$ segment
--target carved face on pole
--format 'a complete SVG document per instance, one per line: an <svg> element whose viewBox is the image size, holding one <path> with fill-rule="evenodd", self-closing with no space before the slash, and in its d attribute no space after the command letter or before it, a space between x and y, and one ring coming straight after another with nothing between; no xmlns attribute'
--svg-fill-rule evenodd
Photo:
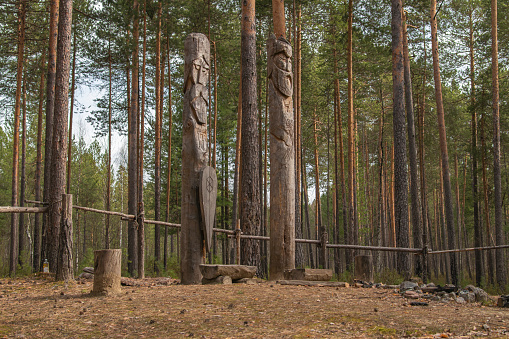
<svg viewBox="0 0 509 339"><path fill-rule="evenodd" d="M291 46L285 39L281 38L279 39L271 39L271 46L269 46L273 53L269 51L269 55L273 55L273 63L268 63L270 68L269 70L269 75L272 79L275 87L285 96L290 97L293 93L293 80L291 60L292 54Z"/></svg>

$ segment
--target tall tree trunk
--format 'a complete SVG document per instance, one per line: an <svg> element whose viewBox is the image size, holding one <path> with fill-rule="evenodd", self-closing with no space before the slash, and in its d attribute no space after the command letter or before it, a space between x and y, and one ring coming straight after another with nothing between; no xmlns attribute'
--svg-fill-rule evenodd
<svg viewBox="0 0 509 339"><path fill-rule="evenodd" d="M17 75L16 79L17 83L15 101L14 127L13 130L13 158L11 202L11 206L18 206L18 192L19 170L19 131L21 107L23 69L25 30L26 2L22 0L19 4L18 17L18 35L17 68ZM16 270L18 262L18 248L19 244L18 225L18 214L14 213L11 216L11 235L10 248L9 275L13 278L16 274Z"/></svg>
<svg viewBox="0 0 509 339"><path fill-rule="evenodd" d="M484 196L484 215L486 227L486 242L485 246L494 246L494 243L491 230L490 206L489 201L489 192L487 176L487 149L485 135L485 122L487 116L483 115L480 121L481 138L482 166L482 176ZM495 267L494 260L493 251L487 251L487 265L488 273L487 282L491 285L493 285L495 280Z"/></svg>
<svg viewBox="0 0 509 339"><path fill-rule="evenodd" d="M170 217L170 204L171 182L171 173L172 169L171 165L172 153L172 96L171 89L172 91L171 78L171 63L169 51L169 39L167 39L168 66L168 114L169 118L168 131L168 149L167 172L167 181L166 204L166 216L165 221L169 223ZM164 265L165 271L167 268L167 247L168 227L165 227L164 257ZM173 252L173 245L172 247L172 254ZM172 235L172 241L173 239L173 233Z"/></svg>
<svg viewBox="0 0 509 339"><path fill-rule="evenodd" d="M408 212L408 191L407 168L405 116L404 62L403 49L402 0L392 0L392 62L393 96L393 127L394 157L395 161L394 166L394 175L395 179L394 186L395 211L396 231L397 235L396 242L398 247L409 247ZM408 278L410 274L411 265L408 253L397 252L397 268L398 272Z"/></svg>
<svg viewBox="0 0 509 339"><path fill-rule="evenodd" d="M112 65L111 42L109 37L108 46L108 77L109 81L108 92L108 155L107 182L106 205L106 209L108 212L111 208L111 160L112 138ZM105 243L105 249L110 249L110 216L106 215L105 233L105 237L104 241Z"/></svg>
<svg viewBox="0 0 509 339"><path fill-rule="evenodd" d="M138 106L138 49L139 27L139 5L138 0L134 0L133 5L133 28L132 73L131 89L129 113L128 126L128 213L132 215L138 215L138 163L137 158L138 154L137 149L137 134L138 128L137 124ZM130 275L133 276L137 273L139 277L144 277L144 267L139 267L140 262L143 263L143 255L140 259L140 252L144 252L144 246L139 247L139 243L144 241L138 237L143 234L143 230L136 220L130 220L128 223L128 270Z"/></svg>
<svg viewBox="0 0 509 339"><path fill-rule="evenodd" d="M449 162L447 146L447 142L443 104L442 97L441 81L439 63L437 32L436 7L436 0L431 0L431 25L432 47L433 63L435 86L435 92L437 111L438 128L442 161L442 167L444 186L444 192L445 212L447 225L448 239L448 245L449 249L455 249L454 216L452 202L452 197L449 168ZM458 275L457 257L456 253L449 253L450 260L451 278L451 283L455 285L459 284Z"/></svg>
<svg viewBox="0 0 509 339"><path fill-rule="evenodd" d="M26 193L26 144L27 130L26 132L27 124L26 118L27 120L26 102L27 98L26 93L26 77L24 74L23 78L22 93L23 97L22 108L22 123L23 131L21 137L21 164L20 187L20 191L19 206L23 207ZM19 234L18 249L18 263L22 268L24 264L24 260L23 256L25 248L25 217L24 213L20 213L19 218Z"/></svg>
<svg viewBox="0 0 509 339"><path fill-rule="evenodd" d="M284 0L272 0L273 19L274 33L277 39L281 37L285 38L286 39L285 16Z"/></svg>
<svg viewBox="0 0 509 339"><path fill-rule="evenodd" d="M241 209L241 228L244 234L260 235L261 219L259 181L259 150L257 146L258 123L257 116L257 105L256 52L255 9L255 0L243 1L242 8L242 30L241 34L242 44L242 134L241 152L243 157L242 166L241 190L242 194L240 199ZM243 240L241 246L242 251L241 262L245 265L257 266L257 272L261 275L259 240Z"/></svg>
<svg viewBox="0 0 509 339"><path fill-rule="evenodd" d="M356 189L356 170L355 147L355 122L353 82L353 30L352 26L353 18L353 0L349 0L348 5L348 18L347 41L347 54L348 102L348 171L349 175L348 182L348 199L349 203L348 210L348 234L347 244L357 244L358 239L357 218L357 204L355 191ZM348 269L352 269L353 259L355 252L354 250L346 250L346 264Z"/></svg>
<svg viewBox="0 0 509 339"><path fill-rule="evenodd" d="M384 121L385 113L383 97L382 86L380 87L381 114L379 120L379 137L378 141L379 147L378 146L379 159L378 163L379 167L379 200L378 204L379 212L379 223L376 246L380 246L387 245L382 241L385 239L386 229L387 228L386 221L385 194L386 189L384 177L384 167ZM380 269L383 267L381 258L381 254L379 252L375 252L375 258L374 263L376 269Z"/></svg>
<svg viewBox="0 0 509 339"><path fill-rule="evenodd" d="M422 248L422 230L421 215L419 197L419 184L417 162L417 151L415 139L415 133L414 112L410 64L406 15L404 15L403 50L404 48L404 70L405 92L405 98L407 118L407 126L409 153L410 171L410 176L411 210L413 241L413 248ZM422 276L422 256L419 255L414 257L414 271L416 275Z"/></svg>
<svg viewBox="0 0 509 339"><path fill-rule="evenodd" d="M74 110L75 88L75 79L76 57L76 52L77 48L76 39L76 31L73 34L73 41L72 45L73 49L73 54L71 82L71 98L69 118L68 141L67 166L67 174L66 193L70 194L71 179L72 157L72 134L73 114Z"/></svg>
<svg viewBox="0 0 509 339"><path fill-rule="evenodd" d="M56 256L56 280L66 280L73 279L72 250L67 251L68 248L72 249L72 238L67 238L68 233L62 231L67 229L67 224L61 223L62 195L65 191L65 185L66 173L65 168L66 164L67 138L69 91L70 59L72 19L73 0L62 0L60 5L59 13L56 72L55 93L55 101L53 131L52 154L49 209L48 211L50 228L61 228L59 232L54 232L54 234L59 234L64 239L64 243L58 236L54 240L56 245L50 258ZM60 240L59 244L56 242Z"/></svg>
<svg viewBox="0 0 509 339"><path fill-rule="evenodd" d="M295 186L296 190L295 199L295 222L296 238L302 238L302 224L301 181L301 167L300 163L301 159L301 129L300 125L301 117L301 112L299 104L300 88L300 72L301 68L300 63L301 26L300 15L301 17L301 8L299 3L298 8L295 0L293 2L293 34L295 50L295 61L294 66L295 72L293 80L294 80L294 93L293 102L294 106L295 136ZM303 245L299 243L296 246L296 267L304 267L304 256Z"/></svg>
<svg viewBox="0 0 509 339"><path fill-rule="evenodd" d="M304 206L304 211L305 219L306 223L307 239L312 239L311 227L310 223L309 212L309 206L308 197L307 184L305 166L301 160L302 184L303 188ZM311 268L315 268L315 263L313 255L312 246L311 244L308 244L309 263ZM302 158L303 156L304 150L302 150Z"/></svg>
<svg viewBox="0 0 509 339"><path fill-rule="evenodd" d="M160 220L160 209L161 187L161 138L162 110L161 106L162 102L161 97L163 85L164 81L161 76L161 30L162 8L162 2L158 1L157 24L155 60L156 58L155 76L155 89L156 93L155 98L156 102L155 115L155 146L154 181L154 213L156 221ZM159 225L155 225L154 230L154 254L155 258L154 263L154 269L157 273L158 271L157 265L160 260L160 229Z"/></svg>
<svg viewBox="0 0 509 339"><path fill-rule="evenodd" d="M41 52L41 74L39 88L39 102L37 128L37 154L36 159L35 182L35 200L40 202L41 196L41 178L42 156L42 134L43 122L44 82L45 77L44 76L45 53ZM34 224L33 243L34 241L33 253L32 268L33 272L39 271L40 265L40 257L41 253L40 240L41 236L40 221L41 220L39 214L35 214L34 219Z"/></svg>
<svg viewBox="0 0 509 339"><path fill-rule="evenodd" d="M501 155L500 128L499 96L498 61L498 36L497 13L497 0L491 0L491 27L492 31L491 35L492 39L492 83L493 105L493 132L494 130L493 141L494 164L493 168L494 184L495 226L494 224L495 231L496 245L501 246L505 244L503 224L503 216L502 205L503 207L501 180L501 167L500 163ZM504 249L496 249L496 277L497 283L500 288L505 288L507 280L505 253Z"/></svg>
<svg viewBox="0 0 509 339"><path fill-rule="evenodd" d="M419 129L419 161L421 194L422 228L422 240L423 246L428 247L428 233L429 235L427 196L425 169L425 160L424 137L424 123L426 96L426 75L427 55L425 35L425 25L423 21L423 36L424 58L424 64L422 78L422 96L420 104ZM427 282L429 275L429 267L428 262L430 261L423 257L423 282Z"/></svg>
<svg viewBox="0 0 509 339"><path fill-rule="evenodd" d="M58 26L59 16L59 6L60 0L51 0L50 11L49 43L48 54L48 63L46 93L46 113L45 140L44 176L43 199L44 202L49 202L49 196L50 188L52 155L53 129L53 119L55 100L56 65L57 51ZM41 268L44 259L50 260L50 271L55 273L56 265L56 259L50 256L55 246L53 239L55 236L50 228L49 221L49 213L43 214L41 256Z"/></svg>
<svg viewBox="0 0 509 339"><path fill-rule="evenodd" d="M477 146L477 115L475 107L475 89L474 46L473 13L473 9L471 6L469 16L469 30L470 82L471 127L471 150L472 172L472 197L473 209L474 245L476 247L481 247L482 245L481 237L482 231L482 227L479 220L479 200L477 166L478 153ZM476 285L481 287L483 272L483 266L482 251L475 251Z"/></svg>
<svg viewBox="0 0 509 339"><path fill-rule="evenodd" d="M318 118L316 112L316 108L315 106L313 121L314 150L315 170L315 225L317 233L317 239L321 239L322 235L325 230L322 219L320 192L319 166L318 146L317 129ZM319 250L319 256L318 263L322 268L326 268L326 258L322 255L323 251Z"/></svg>

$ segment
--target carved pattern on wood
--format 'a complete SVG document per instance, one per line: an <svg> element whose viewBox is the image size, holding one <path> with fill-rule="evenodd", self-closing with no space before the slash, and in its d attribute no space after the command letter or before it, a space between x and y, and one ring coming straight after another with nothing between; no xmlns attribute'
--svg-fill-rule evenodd
<svg viewBox="0 0 509 339"><path fill-rule="evenodd" d="M291 45L281 36L278 40L273 34L267 42L268 69L268 86L270 129L270 171L271 175L270 192L271 211L270 216L270 280L283 279L284 271L295 267L295 202L294 125L293 102L292 96L293 92L293 78L291 62L292 52Z"/></svg>
<svg viewBox="0 0 509 339"><path fill-rule="evenodd" d="M184 96L183 109L182 175L182 199L181 218L182 226L181 249L181 281L185 284L201 284L201 274L198 266L204 262L205 241L200 223L199 181L201 172L208 162L207 125L207 115L209 102L207 85L209 76L210 54L210 45L208 39L204 34L192 33L185 40Z"/></svg>

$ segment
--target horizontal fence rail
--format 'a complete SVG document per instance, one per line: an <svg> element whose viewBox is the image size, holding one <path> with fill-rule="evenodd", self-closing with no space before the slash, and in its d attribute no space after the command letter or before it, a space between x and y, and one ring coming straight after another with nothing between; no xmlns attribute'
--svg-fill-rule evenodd
<svg viewBox="0 0 509 339"><path fill-rule="evenodd" d="M478 247L458 249L442 250L438 250L434 251L428 248L410 248L392 247L370 246L358 245L336 244L325 243L326 248L349 249L357 250L380 251L400 252L413 253L419 255L430 254L428 255L466 252L485 250L508 249L509 245ZM46 213L48 209L48 203L39 201L29 200L25 200L25 202L45 206L43 207L27 207L5 206L0 206L0 213ZM232 238L237 238L237 242L241 239L248 239L264 241L270 241L270 237L266 236L250 235L242 233L237 224L237 230L232 230L213 228L213 232L226 234ZM92 208L72 205L76 209L101 214L118 216L125 220L135 220L137 216L118 212L101 210ZM181 228L181 224L172 223L154 220L144 219L143 222L147 224L151 224L177 228ZM322 241L311 239L295 239L295 243L304 243L322 246Z"/></svg>

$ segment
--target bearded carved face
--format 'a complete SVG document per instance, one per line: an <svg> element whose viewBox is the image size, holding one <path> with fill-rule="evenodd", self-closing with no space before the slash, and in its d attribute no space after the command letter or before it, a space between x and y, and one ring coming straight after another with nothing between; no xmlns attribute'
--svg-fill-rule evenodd
<svg viewBox="0 0 509 339"><path fill-rule="evenodd" d="M280 52L275 55L273 59L274 66L272 77L275 87L284 95L288 97L292 95L293 91L293 78L291 70L292 68L291 63L291 59L285 52Z"/></svg>
<svg viewBox="0 0 509 339"><path fill-rule="evenodd" d="M293 95L293 79L291 59L292 53L291 45L283 38L276 39L273 34L268 41L267 50L271 60L268 64L268 75L272 80L275 88L284 96L289 97Z"/></svg>

